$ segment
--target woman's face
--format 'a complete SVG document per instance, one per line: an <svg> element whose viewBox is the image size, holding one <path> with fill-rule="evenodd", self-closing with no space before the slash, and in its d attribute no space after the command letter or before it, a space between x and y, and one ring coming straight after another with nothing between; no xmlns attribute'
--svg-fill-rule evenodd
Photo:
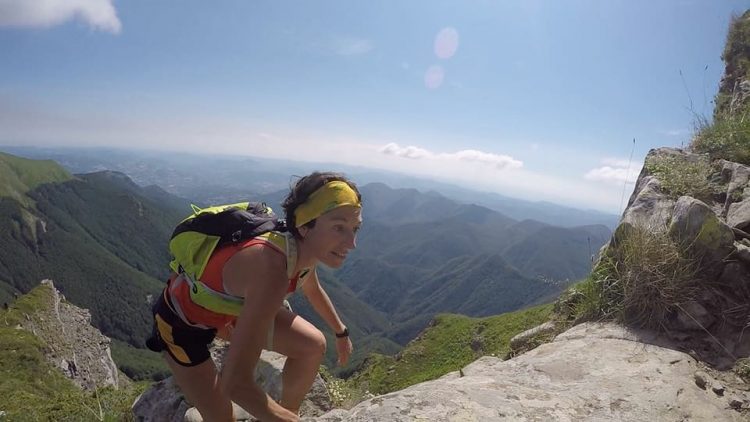
<svg viewBox="0 0 750 422"><path fill-rule="evenodd" d="M302 227L298 229L303 238L304 243L312 255L320 262L329 267L338 268L342 265L349 251L356 247L356 236L362 221L360 207L350 206L341 206L318 217L313 228Z"/></svg>

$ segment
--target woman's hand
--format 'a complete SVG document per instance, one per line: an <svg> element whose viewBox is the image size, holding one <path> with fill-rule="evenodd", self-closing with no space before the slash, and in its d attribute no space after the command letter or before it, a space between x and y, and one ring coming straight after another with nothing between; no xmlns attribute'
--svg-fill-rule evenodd
<svg viewBox="0 0 750 422"><path fill-rule="evenodd" d="M345 365L348 361L351 354L353 350L353 346L348 335L347 337L336 338L336 347L338 358L338 362L339 366Z"/></svg>

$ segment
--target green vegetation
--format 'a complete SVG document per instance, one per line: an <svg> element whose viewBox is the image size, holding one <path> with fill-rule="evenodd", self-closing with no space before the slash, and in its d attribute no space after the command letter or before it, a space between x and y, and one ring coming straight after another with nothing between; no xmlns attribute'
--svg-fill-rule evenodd
<svg viewBox="0 0 750 422"><path fill-rule="evenodd" d="M648 156L645 165L646 169L660 181L662 190L667 193L674 199L686 195L705 201L711 198L714 190L709 181L711 173L711 166L708 157L680 155L664 155Z"/></svg>
<svg viewBox="0 0 750 422"><path fill-rule="evenodd" d="M472 318L460 315L442 314L435 317L431 326L395 357L373 354L366 361L361 371L351 378L335 385L336 397L340 404L354 403L363 396L369 394L383 394L401 389L417 383L437 378L451 371L456 371L482 356L506 357L510 352L509 343L511 338L517 334L547 321L551 318L552 305L548 304L500 315L482 318Z"/></svg>
<svg viewBox="0 0 750 422"><path fill-rule="evenodd" d="M45 278L53 279L57 288L73 303L91 311L93 324L106 335L140 347L151 330L151 320L147 298L160 290L167 273L168 252L166 246L173 224L181 218L180 212L137 194L138 187L119 186L115 181L96 175L84 175L79 178L57 183L42 184L24 194L35 207L26 207L23 202L7 197L0 197L0 242L5 246L0 249L0 278L10 284L0 290L27 292Z"/></svg>
<svg viewBox="0 0 750 422"><path fill-rule="evenodd" d="M608 319L615 320L641 327L657 328L661 326L667 315L681 305L695 298L700 286L698 278L698 261L685 255L681 247L672 240L665 229L651 229L622 225L616 233L614 245L607 248L600 261L587 279L571 287L561 298L558 304L559 311L577 322Z"/></svg>
<svg viewBox="0 0 750 422"><path fill-rule="evenodd" d="M738 90L739 83L750 80L750 11L746 11L742 16L733 18L728 32L726 44L722 57L726 65L726 72L722 89L716 96L713 123L704 118L697 118L696 133L690 146L693 151L707 153L714 159L724 159L750 165L750 100L744 98L744 103L739 101L732 105L733 91Z"/></svg>
<svg viewBox="0 0 750 422"><path fill-rule="evenodd" d="M691 143L690 147L694 152L707 153L713 159L724 159L745 164L750 164L750 107L746 107L741 113L728 116L717 116L712 124L705 122L701 124Z"/></svg>
<svg viewBox="0 0 750 422"><path fill-rule="evenodd" d="M168 366L160 354L151 351L147 349L137 349L124 342L117 340L113 340L111 346L112 357L118 368L130 378L137 381L143 380L152 381L159 381L171 375Z"/></svg>
<svg viewBox="0 0 750 422"><path fill-rule="evenodd" d="M25 330L18 327L19 324L30 320L42 310L49 309L51 296L48 287L42 286L23 296L7 310L0 310L0 407L5 413L6 420L40 420L71 421L92 420L109 421L132 420L130 406L135 398L147 388L147 383L132 384L119 389L109 387L92 392L86 392L81 390L63 375L61 371L46 360L45 353L49 347L44 341Z"/></svg>
<svg viewBox="0 0 750 422"><path fill-rule="evenodd" d="M24 194L44 183L57 183L72 179L72 175L55 162L50 160L31 160L18 157L0 152L0 180L4 181L0 185L0 197L10 197L23 202L27 205L31 204Z"/></svg>
<svg viewBox="0 0 750 422"><path fill-rule="evenodd" d="M750 384L750 358L741 358L736 361L733 370L742 380L749 384Z"/></svg>
<svg viewBox="0 0 750 422"><path fill-rule="evenodd" d="M750 73L750 11L746 11L742 16L733 16L730 25L726 41L724 50L722 54L722 59L726 64L727 71L725 77L732 82L742 78L746 78ZM721 92L716 96L714 117L731 113L730 106L730 96Z"/></svg>

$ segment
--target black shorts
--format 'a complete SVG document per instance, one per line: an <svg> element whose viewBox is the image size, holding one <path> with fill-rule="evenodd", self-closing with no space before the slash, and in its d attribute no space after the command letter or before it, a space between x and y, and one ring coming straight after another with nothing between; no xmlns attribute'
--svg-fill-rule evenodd
<svg viewBox="0 0 750 422"><path fill-rule="evenodd" d="M157 300L152 309L154 316L153 332L146 342L146 346L151 350L157 352L165 351L180 365L189 367L203 363L210 358L209 347L217 333L217 329L204 329L193 327L185 323L173 310L164 290Z"/></svg>

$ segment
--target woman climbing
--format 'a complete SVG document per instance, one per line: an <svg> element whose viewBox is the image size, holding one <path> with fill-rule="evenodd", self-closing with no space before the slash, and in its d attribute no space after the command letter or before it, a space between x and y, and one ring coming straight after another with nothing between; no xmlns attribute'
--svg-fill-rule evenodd
<svg viewBox="0 0 750 422"><path fill-rule="evenodd" d="M162 351L177 384L190 403L196 406L205 421L233 421L232 400L262 421L297 421L300 405L316 376L326 348L326 340L320 330L283 306L286 297L300 287L315 310L335 334L339 364L345 364L353 350L349 334L317 277L316 268L318 262L335 269L342 265L349 251L355 248L357 232L361 224L361 197L355 185L340 174L315 172L298 180L283 203L288 232L271 231L255 237L215 249L206 264L199 283L214 295L200 305L195 302L199 295L191 295L192 281L183 274L173 273L167 286L154 307L155 331L147 343L152 350ZM280 403L276 402L254 382L254 370L262 349L272 350L287 356L282 376L282 393ZM231 340L220 374L209 355L209 346L216 335ZM237 312L222 312L223 302L236 304Z"/></svg>

